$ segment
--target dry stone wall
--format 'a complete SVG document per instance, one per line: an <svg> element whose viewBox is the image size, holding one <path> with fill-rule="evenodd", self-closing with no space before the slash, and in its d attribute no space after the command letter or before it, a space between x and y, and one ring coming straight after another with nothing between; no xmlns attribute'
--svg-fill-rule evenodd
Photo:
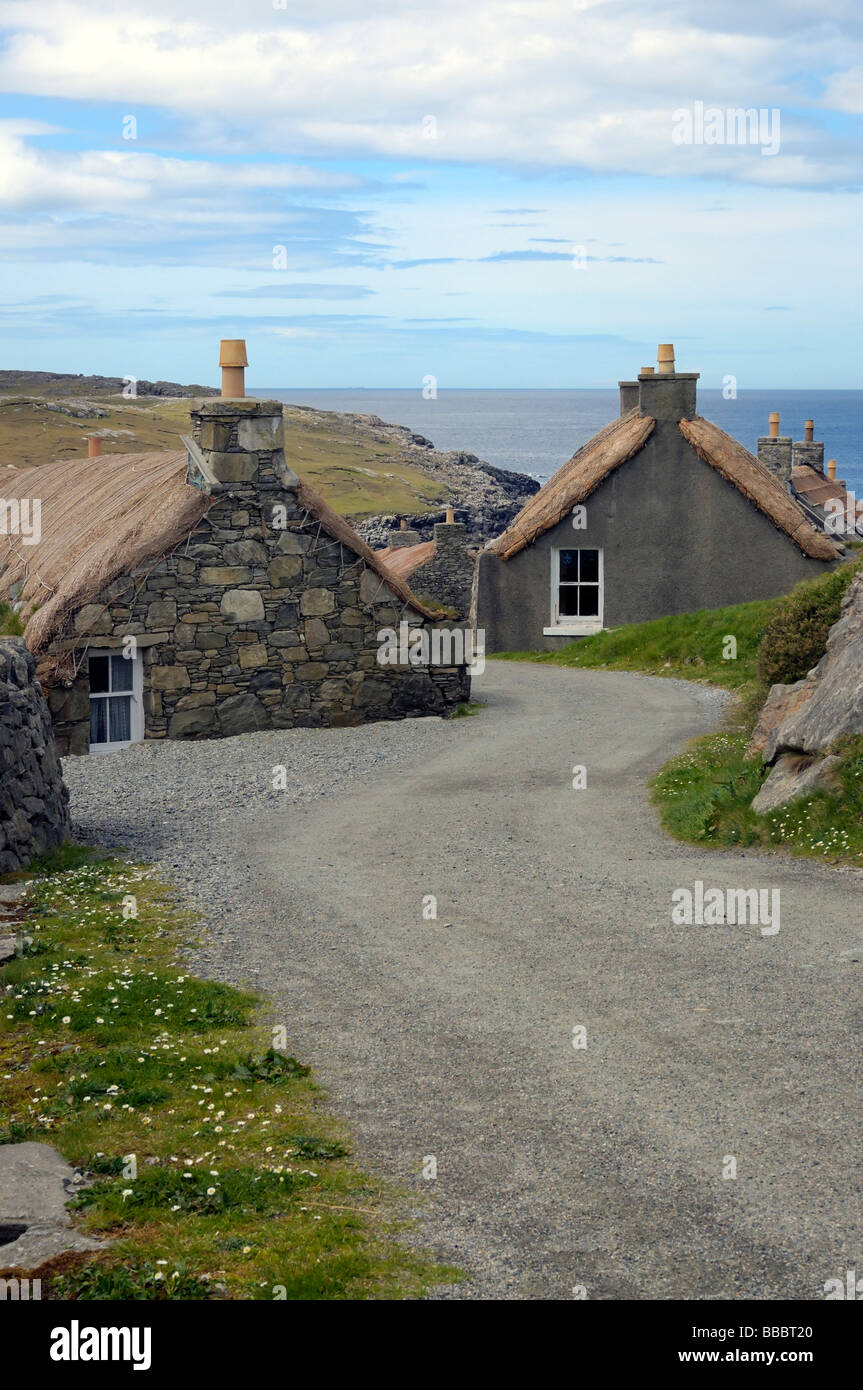
<svg viewBox="0 0 863 1390"><path fill-rule="evenodd" d="M56 848L69 836L68 796L54 742L49 710L42 690L36 679L34 659L21 640L0 639L0 873L9 873L26 867L33 857Z"/></svg>

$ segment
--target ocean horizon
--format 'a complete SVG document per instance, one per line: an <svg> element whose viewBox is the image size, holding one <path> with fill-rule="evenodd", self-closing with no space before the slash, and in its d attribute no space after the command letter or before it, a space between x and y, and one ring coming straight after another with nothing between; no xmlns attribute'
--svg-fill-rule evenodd
<svg viewBox="0 0 863 1390"><path fill-rule="evenodd" d="M464 450L501 469L526 473L543 482L598 430L618 415L618 389L440 389L435 399L425 399L420 390L407 388L249 388L252 395L339 413L375 414L388 423L403 425L429 439L438 450ZM698 389L699 410L755 454L759 435L767 435L769 412L778 410L781 416L780 434L803 440L805 419L815 419L815 439L825 443L825 460L837 459L837 476L863 496L863 390L741 390L735 400L726 400L719 389Z"/></svg>

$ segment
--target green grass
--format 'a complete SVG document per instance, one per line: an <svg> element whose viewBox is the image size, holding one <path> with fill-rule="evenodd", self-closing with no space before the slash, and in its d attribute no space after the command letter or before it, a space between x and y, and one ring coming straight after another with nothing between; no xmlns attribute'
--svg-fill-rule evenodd
<svg viewBox="0 0 863 1390"><path fill-rule="evenodd" d="M112 1242L95 1255L64 1257L42 1285L50 1298L396 1299L419 1296L431 1285L460 1277L399 1245L394 1213L402 1198L350 1162L348 1138L307 1067L273 1044L273 1032L261 1026L262 1001L251 993L193 976L180 954L193 925L147 868L70 846L30 870L32 913L26 925L35 947L3 968L0 1004L0 1142L46 1141L94 1177L73 1202L76 1223Z"/></svg>
<svg viewBox="0 0 863 1390"><path fill-rule="evenodd" d="M652 795L665 829L678 839L714 848L747 847L783 847L795 854L813 856L829 862L863 866L863 737L845 741L834 750L842 757L837 772L839 786L835 792L821 791L793 802L766 816L755 815L750 806L768 771L759 757L745 758L750 729L746 724L695 740L686 751L670 761L652 781Z"/></svg>
<svg viewBox="0 0 863 1390"><path fill-rule="evenodd" d="M8 603L0 600L0 636L19 636L23 635L24 625L19 616Z"/></svg>
<svg viewBox="0 0 863 1390"><path fill-rule="evenodd" d="M581 639L553 652L500 653L494 659L529 661L574 668L594 668L640 672L663 676L705 681L740 691L756 681L756 662L760 641L778 600L763 600L750 603L677 615L639 624L629 624ZM722 655L735 649L727 638L733 638L736 644L736 657Z"/></svg>

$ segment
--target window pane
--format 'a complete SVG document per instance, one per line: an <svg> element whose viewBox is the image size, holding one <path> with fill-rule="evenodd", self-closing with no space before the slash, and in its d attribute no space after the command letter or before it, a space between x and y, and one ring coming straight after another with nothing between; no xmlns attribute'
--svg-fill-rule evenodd
<svg viewBox="0 0 863 1390"><path fill-rule="evenodd" d="M106 706L107 702L103 699L95 699L90 702L90 744L107 742L106 717Z"/></svg>
<svg viewBox="0 0 863 1390"><path fill-rule="evenodd" d="M580 553L580 578L582 582L597 583L599 578L599 551L595 549L582 549Z"/></svg>
<svg viewBox="0 0 863 1390"><path fill-rule="evenodd" d="M599 590L598 585L581 585L578 591L580 596L579 615L595 617L599 612Z"/></svg>
<svg viewBox="0 0 863 1390"><path fill-rule="evenodd" d="M110 742L128 741L131 737L130 726L130 712L131 700L129 696L124 696L117 698L112 698L107 702L110 710Z"/></svg>
<svg viewBox="0 0 863 1390"><path fill-rule="evenodd" d="M111 691L131 691L133 687L133 660L122 655L111 655Z"/></svg>
<svg viewBox="0 0 863 1390"><path fill-rule="evenodd" d="M559 587L559 616L578 616L578 586L577 585Z"/></svg>
<svg viewBox="0 0 863 1390"><path fill-rule="evenodd" d="M578 581L578 550L561 550L559 553L559 562L560 570L559 577L561 581Z"/></svg>
<svg viewBox="0 0 863 1390"><path fill-rule="evenodd" d="M109 657L105 656L89 656L89 674L90 690L94 693L107 692L109 688Z"/></svg>

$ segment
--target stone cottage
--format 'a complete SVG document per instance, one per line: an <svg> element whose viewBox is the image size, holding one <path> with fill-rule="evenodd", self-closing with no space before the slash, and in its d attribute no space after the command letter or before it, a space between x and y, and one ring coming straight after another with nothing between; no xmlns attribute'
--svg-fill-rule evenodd
<svg viewBox="0 0 863 1390"><path fill-rule="evenodd" d="M854 540L863 539L863 507L837 476L836 459L829 459L825 473L824 442L814 440L814 420L805 420L803 441L794 441L791 436L780 436L781 419L778 411L769 415L769 434L757 439L758 460L772 472L798 502L814 526L839 538L844 536Z"/></svg>
<svg viewBox="0 0 863 1390"><path fill-rule="evenodd" d="M842 561L841 549L813 526L783 483L732 437L696 413L696 374L676 371L673 345L660 345L657 370L644 368L635 381L620 382L620 417L595 435L530 499L505 532L481 551L477 566L471 621L485 633L485 651L556 649L581 636L628 623L774 596Z"/></svg>
<svg viewBox="0 0 863 1390"><path fill-rule="evenodd" d="M224 351L223 389L236 394L191 403L191 431L177 451L70 460L27 471L5 470L0 477L0 493L41 502L41 539L28 545L17 535L0 536L0 595L19 607L27 619L25 640L37 659L61 754L105 751L145 738L203 738L292 726L353 725L372 720L447 713L470 695L466 666L418 664L381 667L379 631L408 622L413 630L434 627L441 614L418 601L411 591L284 461L282 405L244 397L241 370Z"/></svg>
<svg viewBox="0 0 863 1390"><path fill-rule="evenodd" d="M466 524L455 521L453 508L447 508L445 522L435 524L432 541L422 541L418 532L407 528L403 521L400 529L391 533L388 546L375 552L388 569L406 582L410 582L413 589L424 601L442 605L455 619L468 619L470 610L474 568L478 551L469 546Z"/></svg>

